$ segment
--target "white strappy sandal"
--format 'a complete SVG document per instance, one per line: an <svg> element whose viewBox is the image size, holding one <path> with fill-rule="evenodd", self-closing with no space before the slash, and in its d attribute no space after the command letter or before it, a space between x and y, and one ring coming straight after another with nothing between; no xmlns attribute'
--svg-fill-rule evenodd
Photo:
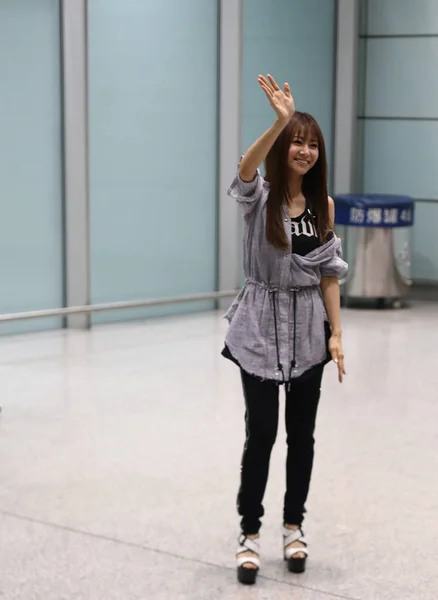
<svg viewBox="0 0 438 600"><path fill-rule="evenodd" d="M307 541L301 528L294 530L289 529L283 526L283 536L284 556L284 560L287 561L289 571L295 573L301 573L305 571L306 562L308 555ZM304 545L301 547L287 547L294 542L299 542ZM305 557L296 557L296 555L302 553Z"/></svg>
<svg viewBox="0 0 438 600"><path fill-rule="evenodd" d="M238 539L239 545L236 555L237 561L237 575L239 583L250 585L255 583L260 566L260 538L253 539L249 539L245 534L241 534ZM255 556L242 555L241 554L249 551L252 552ZM250 563L256 567L254 568L244 567L244 565Z"/></svg>

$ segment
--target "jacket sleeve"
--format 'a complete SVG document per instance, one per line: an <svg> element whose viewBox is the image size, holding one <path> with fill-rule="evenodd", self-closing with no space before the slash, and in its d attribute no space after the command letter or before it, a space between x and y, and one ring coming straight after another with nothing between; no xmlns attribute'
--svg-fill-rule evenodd
<svg viewBox="0 0 438 600"><path fill-rule="evenodd" d="M242 208L245 215L250 214L262 197L265 181L258 168L254 179L250 182L246 182L242 180L239 174L239 167L237 173L227 192L229 196L237 201L237 202Z"/></svg>
<svg viewBox="0 0 438 600"><path fill-rule="evenodd" d="M336 237L335 243L333 245L330 254L320 265L320 273L322 277L327 276L337 277L341 279L345 277L348 271L348 264L342 259L342 243L340 238Z"/></svg>

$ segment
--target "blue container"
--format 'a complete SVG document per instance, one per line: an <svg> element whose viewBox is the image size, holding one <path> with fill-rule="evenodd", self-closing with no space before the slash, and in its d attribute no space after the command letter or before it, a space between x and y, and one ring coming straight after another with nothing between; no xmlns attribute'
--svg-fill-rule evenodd
<svg viewBox="0 0 438 600"><path fill-rule="evenodd" d="M370 227L387 228L410 227L414 224L415 205L413 199L407 196L388 195L380 194L340 194L334 196L335 206L335 224L356 227Z"/></svg>
<svg viewBox="0 0 438 600"><path fill-rule="evenodd" d="M368 299L373 298L378 299L378 305L384 305L386 301L391 300L395 306L409 291L411 283L410 270L410 239L414 218L415 205L412 198L405 196L378 194L340 194L334 196L335 206L335 225L346 227L343 237L344 250L350 268L346 279L342 281L344 298Z"/></svg>

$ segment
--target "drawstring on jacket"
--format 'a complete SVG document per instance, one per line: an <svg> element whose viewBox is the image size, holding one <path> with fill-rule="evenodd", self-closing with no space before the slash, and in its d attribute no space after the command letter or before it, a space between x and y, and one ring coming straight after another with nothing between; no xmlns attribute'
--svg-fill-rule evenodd
<svg viewBox="0 0 438 600"><path fill-rule="evenodd" d="M280 353L278 337L278 329L277 322L276 305L278 288L274 287L269 289L269 293L271 293L273 298L273 309L274 317L275 339L276 343L277 361L277 369L281 372L282 376L282 383L285 383L285 379L284 372L282 364L280 360Z"/></svg>
<svg viewBox="0 0 438 600"><path fill-rule="evenodd" d="M290 389L290 380L292 375L292 371L296 368L296 337L297 329L296 325L297 303L297 293L300 288L291 288L290 290L293 294L293 314L294 322L293 345L293 356L290 365L288 382L287 380L286 382L282 363L280 359L280 351L278 334L277 313L278 289L277 287L270 287L269 292L273 298L273 308L274 320L275 336L277 359L277 368L282 375L282 379L281 383L288 385L288 392Z"/></svg>
<svg viewBox="0 0 438 600"><path fill-rule="evenodd" d="M290 380L292 375L292 371L296 368L296 340L297 326L296 322L297 308L297 294L298 288L292 288L291 290L293 293L293 317L294 321L293 328L294 326L293 339L293 355L292 360L290 365L289 376L289 381L288 385L290 391Z"/></svg>

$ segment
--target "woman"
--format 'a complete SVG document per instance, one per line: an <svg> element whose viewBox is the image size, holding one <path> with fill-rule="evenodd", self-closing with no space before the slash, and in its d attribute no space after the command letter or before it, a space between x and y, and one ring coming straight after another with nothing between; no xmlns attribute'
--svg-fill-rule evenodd
<svg viewBox="0 0 438 600"><path fill-rule="evenodd" d="M245 286L226 314L229 324L223 355L236 363L240 368L246 407L246 439L241 466L241 481L238 497L238 513L242 517L237 556L237 572L240 583L255 583L260 564L260 544L259 531L264 510L262 503L268 476L270 456L277 432L279 405L279 385L284 384L286 397L287 463L287 489L284 500L283 523L284 557L291 572L304 572L308 552L302 525L313 465L314 431L324 365L332 359L337 363L339 382L345 373L341 336L339 278L345 275L348 267L341 257L340 241L333 232L334 203L327 193L325 145L321 131L314 118L305 113L296 112L289 85L285 83L282 91L272 76L259 76L258 81L276 114L275 122L248 150L240 161L239 171L228 192L243 208L245 220L244 247ZM265 161L266 177L261 177L258 167Z"/></svg>

